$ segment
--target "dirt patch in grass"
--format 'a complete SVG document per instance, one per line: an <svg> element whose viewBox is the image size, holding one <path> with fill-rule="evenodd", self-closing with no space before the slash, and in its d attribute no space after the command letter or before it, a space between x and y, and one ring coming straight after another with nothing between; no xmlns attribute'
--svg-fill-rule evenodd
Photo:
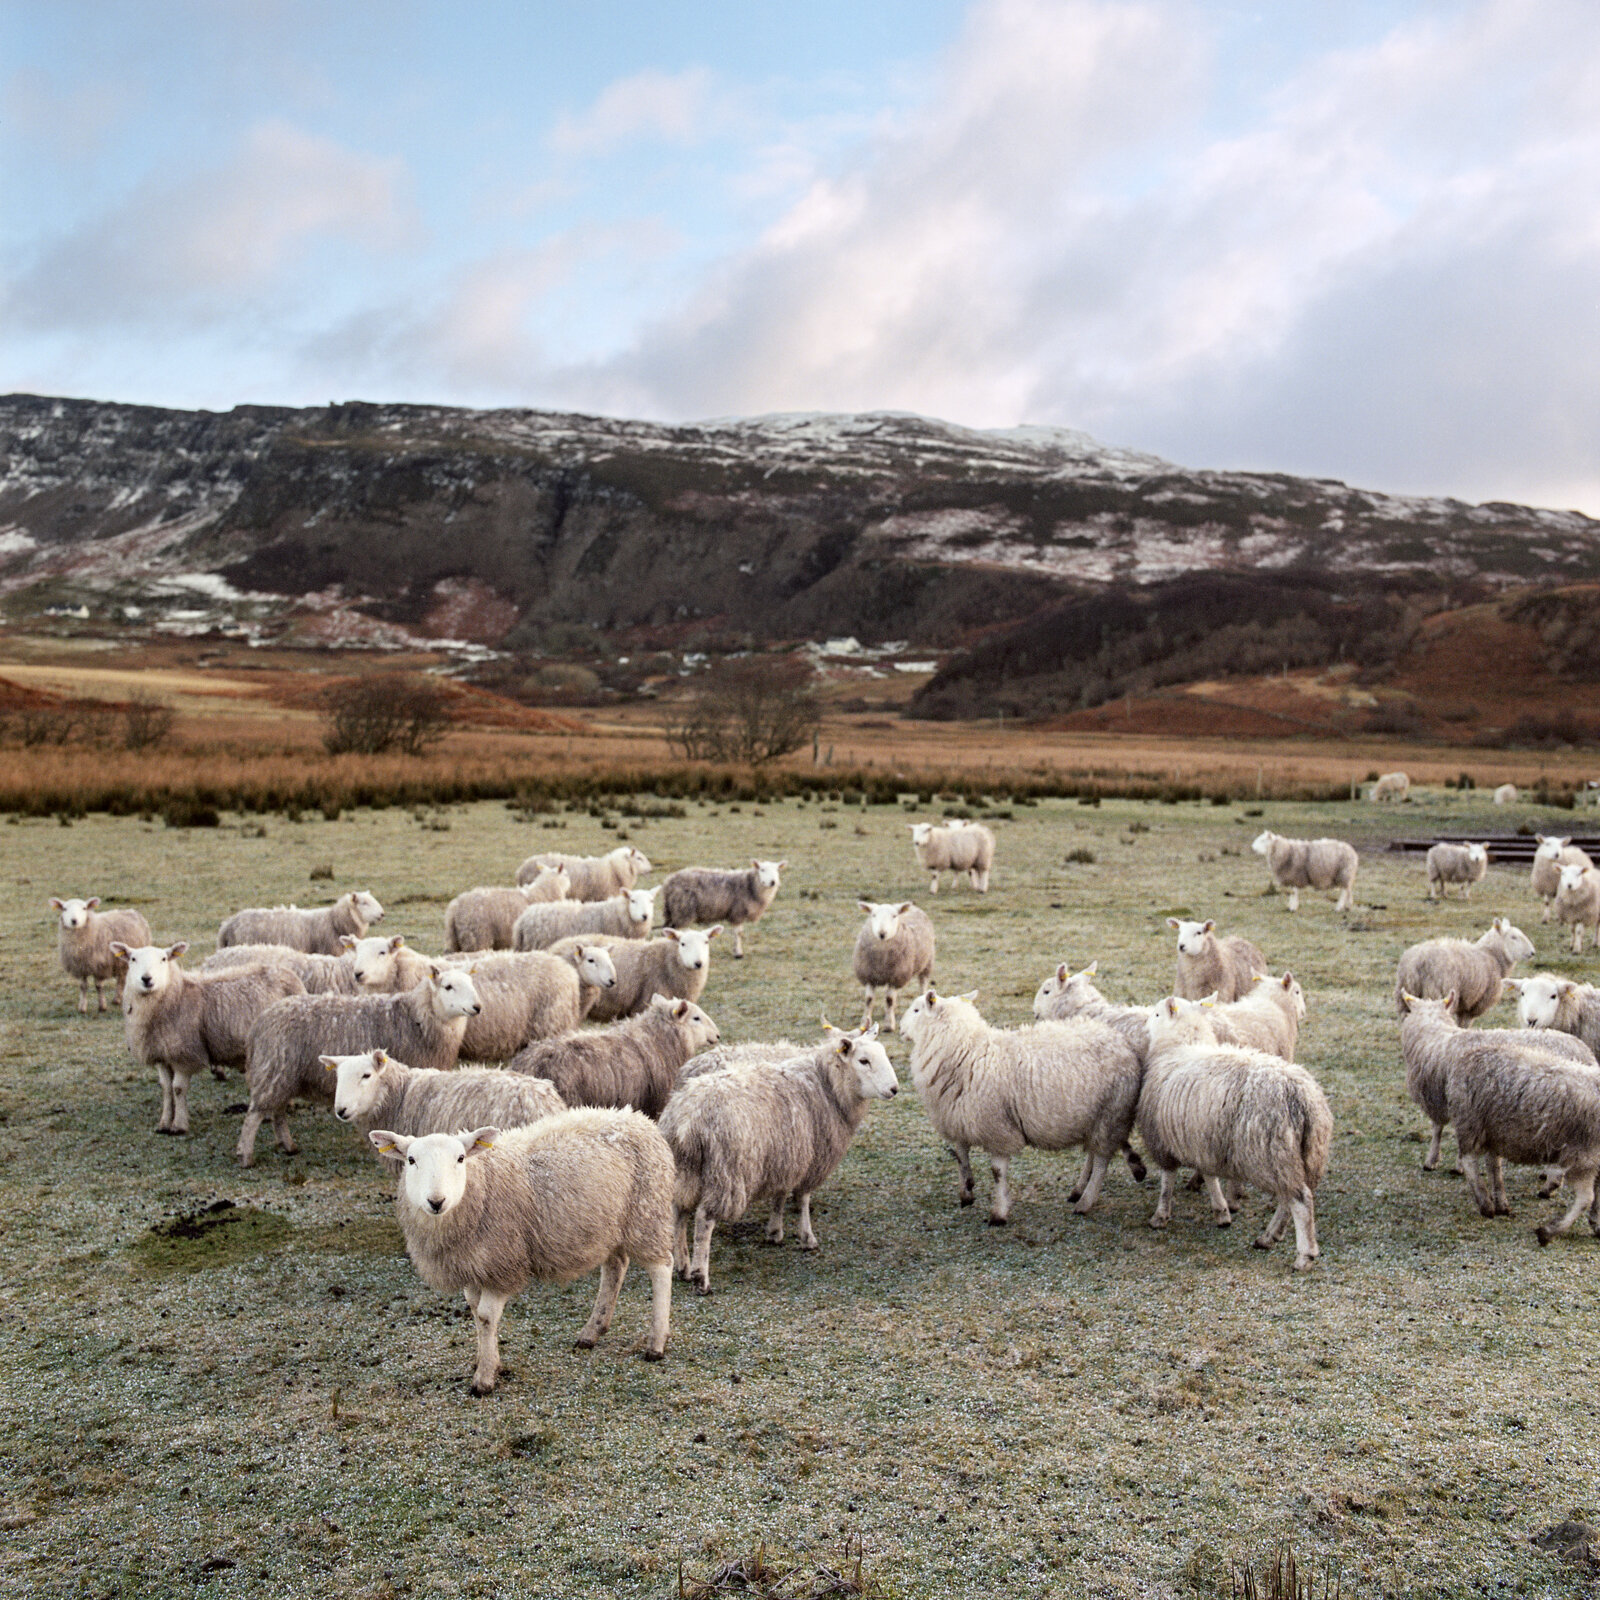
<svg viewBox="0 0 1600 1600"><path fill-rule="evenodd" d="M255 1206L220 1199L203 1206L184 1210L153 1225L131 1246L130 1257L146 1273L187 1273L222 1266L284 1247L295 1230L287 1220Z"/></svg>

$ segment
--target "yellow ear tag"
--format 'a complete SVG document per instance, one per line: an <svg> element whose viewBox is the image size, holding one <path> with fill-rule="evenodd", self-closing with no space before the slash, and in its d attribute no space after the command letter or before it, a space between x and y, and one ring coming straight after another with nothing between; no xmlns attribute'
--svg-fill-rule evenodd
<svg viewBox="0 0 1600 1600"><path fill-rule="evenodd" d="M475 1146L490 1150L494 1147L492 1141L485 1141L480 1139L475 1142Z"/></svg>
<svg viewBox="0 0 1600 1600"><path fill-rule="evenodd" d="M380 1153L388 1153L396 1150L396 1146L391 1143L376 1147Z"/></svg>

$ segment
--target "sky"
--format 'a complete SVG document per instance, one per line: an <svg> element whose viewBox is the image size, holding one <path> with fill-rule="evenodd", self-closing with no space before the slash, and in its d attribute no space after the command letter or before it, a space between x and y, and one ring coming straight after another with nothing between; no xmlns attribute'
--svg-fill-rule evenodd
<svg viewBox="0 0 1600 1600"><path fill-rule="evenodd" d="M0 0L0 389L210 409L354 399L565 409L673 421L786 411L909 410L973 426L1064 425L1192 467L1283 471L1395 491L1573 507L1600 516L1600 3L1592 0L603 0Z"/></svg>

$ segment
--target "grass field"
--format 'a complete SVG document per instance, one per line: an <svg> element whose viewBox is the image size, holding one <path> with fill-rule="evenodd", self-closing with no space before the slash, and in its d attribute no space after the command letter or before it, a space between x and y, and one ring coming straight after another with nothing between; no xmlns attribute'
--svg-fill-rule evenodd
<svg viewBox="0 0 1600 1600"><path fill-rule="evenodd" d="M2 832L9 886L0 909L0 1353L0 1587L14 1594L675 1595L680 1581L759 1546L838 1566L855 1535L884 1594L1162 1595L1227 1592L1229 1562L1261 1564L1285 1540L1318 1572L1331 1561L1347 1594L1588 1593L1588 1572L1530 1544L1530 1535L1597 1504L1591 1364L1600 1246L1585 1230L1538 1250L1536 1173L1514 1174L1514 1220L1481 1221L1456 1176L1420 1172L1422 1118L1405 1099L1388 988L1400 949L1431 932L1477 933L1500 910L1536 937L1544 965L1593 976L1538 919L1522 870L1493 868L1471 904L1427 905L1419 861L1380 854L1372 830L1571 822L1440 795L1389 814L1368 806L1040 804L1001 820L994 890L926 895L899 811L790 802L713 808L606 829L584 813L522 821L504 807L346 813L341 820L233 819L216 831L121 820L13 820ZM123 1054L119 1018L81 1018L55 959L50 894L94 894L142 908L158 936L210 948L216 923L239 904L297 900L364 885L391 909L383 927L435 948L451 893L501 879L535 847L605 848L627 834L661 867L780 854L791 862L782 893L739 964L719 955L704 1002L728 1038L813 1037L818 1009L854 1021L855 898L916 897L936 919L941 988L974 989L992 1021L1025 1021L1035 986L1056 961L1096 959L1112 997L1155 999L1172 977L1167 914L1213 915L1298 973L1311 1006L1300 1055L1326 1087L1338 1122L1331 1168L1318 1197L1321 1263L1296 1276L1289 1248L1250 1250L1263 1202L1219 1233L1201 1195L1184 1195L1167 1234L1145 1227L1155 1196L1116 1167L1096 1213L1077 1217L1065 1201L1080 1158L1028 1152L1015 1163L1012 1226L956 1209L956 1175L910 1090L877 1109L815 1209L820 1254L763 1245L759 1217L717 1232L710 1299L679 1293L667 1362L639 1362L648 1285L630 1278L611 1334L593 1354L570 1351L595 1286L535 1287L509 1307L501 1339L508 1372L491 1399L468 1398L473 1340L465 1305L426 1290L403 1259L386 1179L325 1110L296 1115L302 1156L234 1167L242 1083L195 1082L192 1139L158 1139L156 1084ZM1247 846L1258 827L1349 835L1365 848L1352 918L1315 895L1291 918Z"/></svg>

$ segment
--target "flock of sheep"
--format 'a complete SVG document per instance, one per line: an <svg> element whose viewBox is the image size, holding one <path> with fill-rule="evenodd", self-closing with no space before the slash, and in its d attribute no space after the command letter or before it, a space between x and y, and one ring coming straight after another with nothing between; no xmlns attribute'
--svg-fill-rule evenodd
<svg viewBox="0 0 1600 1600"><path fill-rule="evenodd" d="M1276 1202L1258 1248L1295 1229L1297 1270L1317 1259L1315 1193L1326 1167L1334 1121L1318 1081L1294 1060L1306 998L1291 972L1275 973L1258 947L1207 922L1170 919L1178 945L1173 992L1152 1006L1114 1005L1093 984L1096 968L1058 968L1038 989L1031 1026L992 1028L967 997L934 990L935 924L916 904L863 902L852 967L865 999L861 1025L807 1045L784 1040L726 1045L701 1005L715 938L757 922L778 894L785 862L754 860L747 869L685 868L648 892L637 885L652 865L633 846L595 858L540 853L522 864L512 885L470 888L448 904L444 952L431 958L372 930L384 908L363 890L321 909L249 908L226 919L198 972L179 964L188 945L155 946L142 915L57 898L61 967L80 983L79 1010L116 987L128 1051L155 1070L163 1093L158 1132L186 1134L190 1077L243 1067L250 1094L237 1154L249 1166L264 1121L287 1154L296 1152L288 1114L297 1100L331 1106L398 1176L396 1208L411 1259L427 1284L466 1296L478 1331L473 1393L488 1393L498 1377L498 1325L505 1302L534 1279L567 1281L600 1269L599 1295L577 1344L590 1347L607 1329L630 1260L649 1270L654 1309L643 1355L658 1360L668 1343L672 1270L708 1293L713 1230L766 1202L768 1239L783 1240L787 1201L796 1200L800 1246L817 1249L809 1200L842 1160L869 1106L900 1087L872 1019L881 994L891 1032L901 991L915 992L898 1025L911 1046L910 1077L936 1134L958 1159L960 1205L974 1203L971 1151L987 1154L994 1180L991 1224L1010 1218L1009 1161L1024 1148L1085 1151L1072 1201L1088 1212L1119 1155L1142 1180L1147 1156L1161 1171L1152 1228L1168 1224L1178 1171L1190 1168L1224 1226L1248 1187ZM1463 1168L1485 1216L1505 1209L1502 1160L1541 1166L1547 1196L1570 1181L1573 1204L1538 1240L1567 1231L1584 1211L1600 1234L1600 992L1553 977L1509 978L1534 945L1499 918L1479 940L1429 939L1401 957L1395 993L1408 1090L1432 1123L1431 1168L1445 1124L1454 1124ZM1295 912L1300 890L1335 891L1350 908L1359 858L1347 842L1262 835L1253 844ZM1546 911L1582 930L1600 897L1600 872L1564 838L1541 839L1532 878ZM996 841L979 823L912 826L912 849L935 894L945 871L986 892ZM1429 896L1482 880L1487 854L1479 847L1438 846L1427 857ZM1481 1030L1470 1026L1508 989L1520 990L1522 1030Z"/></svg>

